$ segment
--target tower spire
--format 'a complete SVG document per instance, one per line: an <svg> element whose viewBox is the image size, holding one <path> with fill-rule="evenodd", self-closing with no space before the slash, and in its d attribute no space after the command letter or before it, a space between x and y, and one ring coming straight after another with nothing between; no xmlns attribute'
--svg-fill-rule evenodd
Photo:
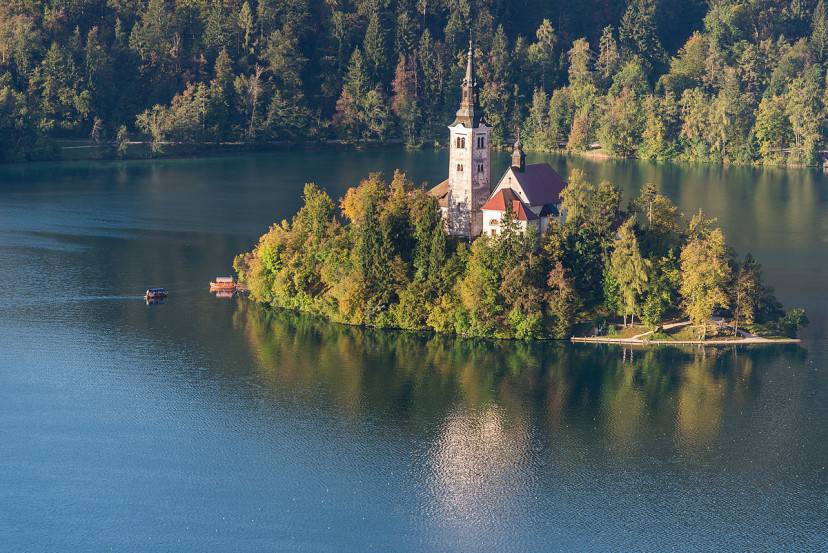
<svg viewBox="0 0 828 553"><path fill-rule="evenodd" d="M462 124L468 128L477 128L483 119L482 112L479 107L477 88L477 83L475 79L474 66L474 51L472 39L469 40L469 49L467 55L466 72L461 87L461 97L460 106L456 114L456 118L453 124Z"/></svg>
<svg viewBox="0 0 828 553"><path fill-rule="evenodd" d="M522 173L525 169L525 154L522 148L522 143L520 139L520 128L517 126L516 133L516 141L515 141L511 158L511 166L517 171Z"/></svg>
<svg viewBox="0 0 828 553"><path fill-rule="evenodd" d="M474 76L473 67L473 43L471 37L469 40L469 48L467 56L467 64L464 85L468 84L472 84L476 85L476 83L473 83Z"/></svg>

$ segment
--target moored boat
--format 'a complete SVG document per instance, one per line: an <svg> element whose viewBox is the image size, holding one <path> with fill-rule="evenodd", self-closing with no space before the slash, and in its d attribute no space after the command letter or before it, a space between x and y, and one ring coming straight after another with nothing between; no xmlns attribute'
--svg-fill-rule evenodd
<svg viewBox="0 0 828 553"><path fill-rule="evenodd" d="M210 292L235 292L237 289L237 285L232 277L216 277L214 281L210 282Z"/></svg>

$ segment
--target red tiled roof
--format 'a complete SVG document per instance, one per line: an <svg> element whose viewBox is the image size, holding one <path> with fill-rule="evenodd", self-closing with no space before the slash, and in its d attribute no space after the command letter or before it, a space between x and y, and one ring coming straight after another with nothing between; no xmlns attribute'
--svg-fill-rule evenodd
<svg viewBox="0 0 828 553"><path fill-rule="evenodd" d="M513 200L512 210L515 214L515 218L520 221L529 221L538 219L538 216L521 202L518 200Z"/></svg>
<svg viewBox="0 0 828 553"><path fill-rule="evenodd" d="M511 205L516 220L525 221L535 220L539 217L520 201L512 189L502 189L489 199L482 207L483 210L487 210L505 212L507 209L507 205Z"/></svg>
<svg viewBox="0 0 828 553"><path fill-rule="evenodd" d="M524 171L512 170L513 174L526 195L529 205L535 206L560 203L560 194L566 186L566 182L547 163L527 164Z"/></svg>
<svg viewBox="0 0 828 553"><path fill-rule="evenodd" d="M511 189L502 189L488 200L481 208L485 210L506 211L507 200L510 202L518 198Z"/></svg>

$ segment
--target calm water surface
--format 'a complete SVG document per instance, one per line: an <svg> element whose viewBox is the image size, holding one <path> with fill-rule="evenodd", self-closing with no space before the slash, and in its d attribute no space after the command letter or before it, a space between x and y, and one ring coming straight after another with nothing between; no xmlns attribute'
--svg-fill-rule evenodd
<svg viewBox="0 0 828 553"><path fill-rule="evenodd" d="M562 174L580 165L597 181L606 178L621 184L629 195L651 180L690 214L700 207L718 219L735 248L755 254L785 305L807 307L811 321L802 347L634 351L586 346L474 342L394 332L362 331L285 313L269 313L245 301L216 299L206 292L207 281L227 272L235 253L250 247L271 222L289 217L297 207L304 181L315 181L337 196L369 172L403 167L417 182L441 180L447 162L445 152L298 153L292 152L192 160L116 163L76 163L0 167L0 259L7 298L0 306L0 546L3 551L644 551L825 551L828 547L828 177L819 172L671 166L548 158ZM149 286L167 286L172 295L165 305L147 307L139 295Z"/></svg>

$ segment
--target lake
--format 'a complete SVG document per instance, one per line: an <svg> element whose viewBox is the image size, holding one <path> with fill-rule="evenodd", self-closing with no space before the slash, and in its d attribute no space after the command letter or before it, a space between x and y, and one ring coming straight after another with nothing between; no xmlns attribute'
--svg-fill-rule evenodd
<svg viewBox="0 0 828 553"><path fill-rule="evenodd" d="M805 306L811 321L800 346L634 350L605 346L474 341L345 327L290 313L270 312L243 300L220 300L207 293L208 280L229 273L234 254L250 248L271 223L293 215L305 181L316 181L336 197L370 172L402 168L417 182L435 183L445 175L447 152L279 152L181 160L62 163L0 166L0 260L8 297L0 306L0 546L3 551L248 551L347 552L492 551L816 551L828 548L828 176L817 170L769 170L546 158L562 175L580 166L595 182L606 178L623 186L628 200L644 182L653 182L689 215L701 208L720 222L729 241L740 253L753 252L785 307ZM165 286L172 294L164 305L147 306L140 295L149 286ZM509 154L499 153L492 174L501 175Z"/></svg>

